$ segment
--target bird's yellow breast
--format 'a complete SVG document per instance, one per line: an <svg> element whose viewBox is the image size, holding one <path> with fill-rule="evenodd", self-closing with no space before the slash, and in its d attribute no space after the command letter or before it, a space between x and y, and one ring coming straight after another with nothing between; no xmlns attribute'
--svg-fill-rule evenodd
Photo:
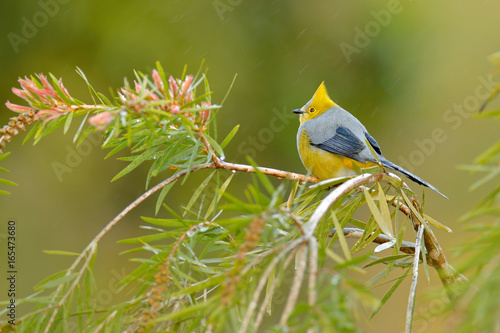
<svg viewBox="0 0 500 333"><path fill-rule="evenodd" d="M353 167L353 163L357 165L361 168L365 168L376 164L371 162L367 163L361 163L350 158L326 151L311 145L309 137L306 130L303 129L299 134L298 147L300 157L305 167L312 175L317 177L322 180L339 177L343 177L357 175Z"/></svg>

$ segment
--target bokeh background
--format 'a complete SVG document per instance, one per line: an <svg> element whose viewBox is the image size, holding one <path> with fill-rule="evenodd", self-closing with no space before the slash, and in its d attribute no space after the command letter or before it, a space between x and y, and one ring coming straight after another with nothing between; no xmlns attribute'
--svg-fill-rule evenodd
<svg viewBox="0 0 500 333"><path fill-rule="evenodd" d="M120 87L125 76L133 79L133 68L148 73L158 59L169 74L180 76L185 65L194 74L204 59L215 103L221 102L236 74L236 81L218 117L219 131L223 137L237 124L241 124L238 134L227 149L227 161L244 162L247 153L260 165L298 172L305 172L296 152L295 136L299 122L289 112L305 103L324 79L332 98L362 121L380 144L387 158L410 169L436 186L451 199L446 200L427 190L426 212L451 227L455 233L435 232L453 264L460 259L453 257L453 248L471 237L459 220L482 196L481 191L470 192L469 187L478 176L458 170L457 165L469 163L498 137L498 124L472 117L491 88L489 55L500 50L500 3L496 1L460 1L436 3L431 1L256 1L234 0L192 1L2 0L0 4L0 101L21 102L11 91L20 76L50 72L61 78L74 97L92 103L86 85L74 70L78 66L83 70L94 87L105 94ZM126 163L113 159L103 160L106 152L98 148L98 140L87 144L86 150L77 151L71 140L77 125L65 136L60 129L33 147L31 140L22 146L23 135L18 136L3 150L13 152L1 165L10 170L7 178L18 183L9 196L0 197L1 243L4 248L7 220L17 221L18 237L18 290L21 297L32 293L34 285L50 274L68 267L72 259L44 254L43 250L62 250L80 252L105 224L144 191L146 168L138 169L115 183L109 182ZM116 227L101 244L96 265L99 288L98 301L104 306L123 298L114 291L113 283L136 266L129 255L116 255L130 248L117 240L144 234L140 216L153 216L155 200L151 199L139 207ZM378 315L363 324L366 331L401 331L403 327L408 286L404 284ZM168 204L177 210L194 191L195 178L176 188L167 197ZM417 313L426 313L430 308L421 295L428 289L441 283L433 273L431 285L421 280ZM422 331L443 325L441 319L421 320L415 328ZM71 172L58 174L53 167L58 163L67 165L72 160ZM241 175L231 187L234 195L247 180L247 175ZM0 124L5 124L13 113L4 107L0 111ZM387 289L379 288L372 290L380 297ZM2 253L0 261L3 272L6 258ZM409 184L420 194L422 190L414 184ZM4 290L4 279L0 279L0 290ZM20 315L29 308L19 307Z"/></svg>

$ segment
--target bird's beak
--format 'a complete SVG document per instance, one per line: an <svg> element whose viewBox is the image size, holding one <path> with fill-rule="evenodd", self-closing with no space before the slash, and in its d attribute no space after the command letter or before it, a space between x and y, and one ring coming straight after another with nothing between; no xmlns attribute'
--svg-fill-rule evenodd
<svg viewBox="0 0 500 333"><path fill-rule="evenodd" d="M306 112L301 110L301 109L295 109L291 111L296 114L303 114Z"/></svg>

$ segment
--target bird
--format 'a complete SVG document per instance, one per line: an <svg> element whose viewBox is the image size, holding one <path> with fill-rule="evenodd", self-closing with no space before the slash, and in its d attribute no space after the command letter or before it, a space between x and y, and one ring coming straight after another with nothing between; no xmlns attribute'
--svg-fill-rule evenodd
<svg viewBox="0 0 500 333"><path fill-rule="evenodd" d="M331 100L327 92L324 82L322 82L311 99L302 108L292 110L292 112L299 115L300 124L297 134L297 147L302 163L309 172L321 180L340 177L356 176L355 165L362 169L380 164L384 167L401 173L414 182L429 188L446 198L437 188L419 177L385 158L378 143L368 132L364 125L354 116Z"/></svg>

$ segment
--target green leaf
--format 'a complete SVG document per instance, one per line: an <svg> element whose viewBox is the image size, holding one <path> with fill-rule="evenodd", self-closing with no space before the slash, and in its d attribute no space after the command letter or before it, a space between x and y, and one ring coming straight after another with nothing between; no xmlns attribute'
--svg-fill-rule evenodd
<svg viewBox="0 0 500 333"><path fill-rule="evenodd" d="M414 255L406 254L399 254L397 255L392 255L375 260L363 266L363 268L367 268L381 263L386 264L392 261L394 261L407 258L412 258L413 256Z"/></svg>
<svg viewBox="0 0 500 333"><path fill-rule="evenodd" d="M164 232L162 233L158 233L150 235L142 236L141 237L125 239L118 241L118 243L123 244L131 244L138 243L143 244L166 239L171 239L174 235L173 233L169 232Z"/></svg>
<svg viewBox="0 0 500 333"><path fill-rule="evenodd" d="M130 172L136 168L145 161L151 157L156 153L157 149L156 146L155 148L150 149L138 156L131 156L135 159L121 171L111 180L112 182L122 177Z"/></svg>
<svg viewBox="0 0 500 333"><path fill-rule="evenodd" d="M0 177L0 184L15 186L17 186L17 184L11 181L5 179L1 179Z"/></svg>
<svg viewBox="0 0 500 333"><path fill-rule="evenodd" d="M95 105L96 104L97 104L95 97L97 97L101 103L105 104L104 103L101 99L97 92L95 90L90 83L87 78L83 71L78 67L77 66L76 71L82 78L83 78L87 85L92 99Z"/></svg>
<svg viewBox="0 0 500 333"><path fill-rule="evenodd" d="M148 185L152 177L156 176L167 167L174 165L176 161L181 159L185 156L189 155L189 149L182 147L180 147L186 143L186 135L176 139L169 147L162 151L160 151L161 156L154 162L148 173L146 184Z"/></svg>
<svg viewBox="0 0 500 333"><path fill-rule="evenodd" d="M186 168L187 172L181 184L183 185L186 182L190 175L192 167L194 163L195 157L197 156L199 145L200 147L200 142L196 140L195 146L192 148L188 150L184 151L181 150L180 154L176 155L179 156L185 156L181 153L187 153L191 152L190 157L186 165L178 165L179 168Z"/></svg>
<svg viewBox="0 0 500 333"><path fill-rule="evenodd" d="M212 202L209 207L206 214L205 213L205 218L209 218L208 217L214 210L217 204L220 200L226 190L234 175L234 173L232 173L229 177L218 190L216 193L216 195L212 201Z"/></svg>
<svg viewBox="0 0 500 333"><path fill-rule="evenodd" d="M45 279L39 283L33 288L36 290L41 290L53 288L70 281L74 280L77 276L78 274L74 273L67 275L66 276L66 271L62 271L55 274Z"/></svg>
<svg viewBox="0 0 500 333"><path fill-rule="evenodd" d="M255 170L255 174L256 174L259 180L263 185L267 192L271 195L273 195L275 191L275 189L268 177L261 172L258 168L257 164L252 160L250 156L247 156L247 159L252 166L253 166Z"/></svg>
<svg viewBox="0 0 500 333"><path fill-rule="evenodd" d="M99 97L102 102L103 100L103 104L107 105L112 106L113 104L106 96L101 93L98 92L97 94Z"/></svg>
<svg viewBox="0 0 500 333"><path fill-rule="evenodd" d="M73 144L77 140L79 136L81 131L82 131L84 124L86 124L87 119L90 112L87 112L84 117L77 130L73 138Z"/></svg>
<svg viewBox="0 0 500 333"><path fill-rule="evenodd" d="M219 155L220 159L224 160L225 159L225 155L222 148L221 148L217 142L208 135L205 135L205 137L210 144L211 146L218 155Z"/></svg>
<svg viewBox="0 0 500 333"><path fill-rule="evenodd" d="M479 164L484 164L488 163L493 160L492 159L496 158L497 154L500 153L500 141L494 144L474 160L474 163Z"/></svg>
<svg viewBox="0 0 500 333"><path fill-rule="evenodd" d="M426 214L424 214L424 218L430 223L436 227L449 233L453 233L452 229L436 220L428 215Z"/></svg>
<svg viewBox="0 0 500 333"><path fill-rule="evenodd" d="M149 223L165 227L179 228L180 227L189 227L191 226L199 223L199 221L193 220L186 220L178 218L174 219L160 219L145 217L141 217L142 220Z"/></svg>
<svg viewBox="0 0 500 333"><path fill-rule="evenodd" d="M65 120L65 116L61 116L59 117L51 120L46 123L45 126L40 127L35 135L35 139L34 144L38 143L42 137L43 137L49 134L55 130L62 125Z"/></svg>
<svg viewBox="0 0 500 333"><path fill-rule="evenodd" d="M225 104L224 103L230 92L235 82L237 75L238 74L235 74L226 94L223 99L221 103L221 104Z"/></svg>
<svg viewBox="0 0 500 333"><path fill-rule="evenodd" d="M392 223L391 216L385 194L379 182L377 182L379 198L379 206L381 214L385 221L385 223L391 232L391 235L395 234L393 228Z"/></svg>
<svg viewBox="0 0 500 333"><path fill-rule="evenodd" d="M411 265L405 272L405 273L400 276L394 284L389 290L383 297L378 306L371 315L370 318L373 318L383 306L403 281L405 277L409 275L412 267Z"/></svg>
<svg viewBox="0 0 500 333"><path fill-rule="evenodd" d="M65 123L64 125L63 134L66 134L71 124L74 114L75 113L70 111L68 117L67 115Z"/></svg>
<svg viewBox="0 0 500 333"><path fill-rule="evenodd" d="M23 144L27 142L37 131L38 133L39 128L42 126L43 122L38 122L34 124L29 132L28 132L23 141Z"/></svg>
<svg viewBox="0 0 500 333"><path fill-rule="evenodd" d="M225 138L220 145L221 149L224 149L229 143L235 135L239 129L240 125L239 124L235 126Z"/></svg>
<svg viewBox="0 0 500 333"><path fill-rule="evenodd" d="M384 234L385 234L391 238L394 238L393 234L391 230L392 228L392 224L389 226L379 210L376 205L372 197L369 193L365 186L363 189L365 197L366 200L372 214L377 224L380 228Z"/></svg>
<svg viewBox="0 0 500 333"><path fill-rule="evenodd" d="M160 322L165 322L180 318L185 320L193 316L198 314L202 311L208 308L212 308L213 309L219 306L219 302L218 297L212 297L206 301L197 303L191 306L186 307L171 313L157 317L149 321L153 323Z"/></svg>
<svg viewBox="0 0 500 333"><path fill-rule="evenodd" d="M86 138L87 138L89 134L93 132L93 128L92 127L88 127L90 128L87 128L81 136L76 145L77 147L82 143L83 143Z"/></svg>
<svg viewBox="0 0 500 333"><path fill-rule="evenodd" d="M407 196L405 192L406 191L401 191L401 193L405 202L405 204L409 207L412 212L414 216L416 216L420 223L424 225L424 227L428 228L427 224L423 219L423 218L413 205L412 203Z"/></svg>
<svg viewBox="0 0 500 333"><path fill-rule="evenodd" d="M496 167L490 168L491 172L488 173L488 174L477 181L470 186L470 190L472 191L480 187L485 184L489 183L496 177L500 174L500 167Z"/></svg>
<svg viewBox="0 0 500 333"><path fill-rule="evenodd" d="M364 270L356 266L354 266L364 261L368 258L369 258L369 254L363 254L365 255L360 255L355 257L348 261L345 261L342 263L334 266L334 269L338 270L348 268L363 274L366 273Z"/></svg>
<svg viewBox="0 0 500 333"><path fill-rule="evenodd" d="M43 252L47 254L56 255L74 256L78 256L81 254L79 253L67 251L55 250L44 250Z"/></svg>
<svg viewBox="0 0 500 333"><path fill-rule="evenodd" d="M210 88L208 80L205 74L203 74L204 83L205 93L206 94L210 92ZM207 102L211 104L211 96L210 93L207 97Z"/></svg>
<svg viewBox="0 0 500 333"><path fill-rule="evenodd" d="M352 259L350 251L344 234L342 230L342 228L335 213L333 212L330 214L337 232L334 234L338 237L342 250L347 261L351 261Z"/></svg>
<svg viewBox="0 0 500 333"><path fill-rule="evenodd" d="M203 281L198 282L173 294L172 297L178 297L192 294L197 292L201 290L210 288L223 282L227 277L225 274L223 275L217 275L213 276L210 278Z"/></svg>
<svg viewBox="0 0 500 333"><path fill-rule="evenodd" d="M330 258L332 259L340 265L344 264L346 262L345 259L344 259L329 248L325 248L324 250L326 255Z"/></svg>
<svg viewBox="0 0 500 333"><path fill-rule="evenodd" d="M208 184L213 176L216 172L215 170L209 174L196 189L193 195L190 199L185 209L186 209L183 214L183 216L185 215L187 211L191 208L198 198L199 196Z"/></svg>
<svg viewBox="0 0 500 333"><path fill-rule="evenodd" d="M172 182L165 186L164 186L159 195L156 204L155 211L155 215L158 213L165 198L168 193L172 187L176 182L177 181L172 181Z"/></svg>
<svg viewBox="0 0 500 333"><path fill-rule="evenodd" d="M105 160L106 159L110 157L120 151L127 147L128 147L128 143L129 142L125 141L118 145L105 156Z"/></svg>
<svg viewBox="0 0 500 333"><path fill-rule="evenodd" d="M8 157L11 153L12 152L7 152L5 153L0 155L0 161L1 161Z"/></svg>

